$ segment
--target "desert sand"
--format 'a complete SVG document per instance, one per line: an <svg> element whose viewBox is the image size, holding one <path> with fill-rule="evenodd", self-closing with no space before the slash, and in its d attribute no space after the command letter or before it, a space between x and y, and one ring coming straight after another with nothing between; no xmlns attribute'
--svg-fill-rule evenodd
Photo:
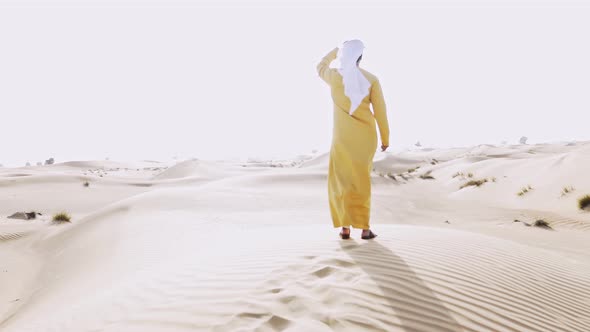
<svg viewBox="0 0 590 332"><path fill-rule="evenodd" d="M577 199L590 193L590 142L529 145L480 146L451 149L418 149L397 153L377 153L373 178L372 227L379 236L371 241L360 240L360 230L353 230L351 240L341 240L331 225L327 197L327 153L287 161L242 163L225 161L186 160L180 163L89 161L20 168L0 168L0 332L42 331L430 331L590 331L590 212L579 209ZM43 213L33 220L8 219L9 215L19 211ZM70 223L53 223L50 216L64 210L73 216ZM461 187L470 181L482 180L480 186ZM545 220L550 228L534 226L536 220Z"/></svg>

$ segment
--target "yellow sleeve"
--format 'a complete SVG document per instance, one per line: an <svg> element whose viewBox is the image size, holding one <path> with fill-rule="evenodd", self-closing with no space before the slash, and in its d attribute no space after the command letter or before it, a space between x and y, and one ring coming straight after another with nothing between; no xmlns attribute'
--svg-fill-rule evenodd
<svg viewBox="0 0 590 332"><path fill-rule="evenodd" d="M379 81L375 80L371 87L370 97L373 108L374 115L378 125L381 139L382 145L389 146L389 127L385 103L381 86Z"/></svg>
<svg viewBox="0 0 590 332"><path fill-rule="evenodd" d="M317 66L317 71L319 75L326 83L330 84L332 71L329 66L332 61L337 57L338 48L336 48L331 51L325 56L324 57Z"/></svg>

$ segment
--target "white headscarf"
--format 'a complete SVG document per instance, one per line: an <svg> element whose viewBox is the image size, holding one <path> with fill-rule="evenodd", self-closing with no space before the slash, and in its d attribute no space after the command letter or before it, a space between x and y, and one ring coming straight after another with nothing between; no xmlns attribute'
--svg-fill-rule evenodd
<svg viewBox="0 0 590 332"><path fill-rule="evenodd" d="M357 66L357 60L362 54L364 46L361 40L350 40L343 43L341 50L340 67L337 71L343 76L344 90L345 95L349 98L351 103L349 112L350 116L358 108L362 101L369 94L370 83L364 76Z"/></svg>

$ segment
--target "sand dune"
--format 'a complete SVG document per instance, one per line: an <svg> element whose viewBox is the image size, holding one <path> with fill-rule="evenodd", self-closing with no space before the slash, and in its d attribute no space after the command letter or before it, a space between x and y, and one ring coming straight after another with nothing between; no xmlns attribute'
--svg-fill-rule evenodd
<svg viewBox="0 0 590 332"><path fill-rule="evenodd" d="M590 181L579 173L590 165L589 143L575 143L532 146L480 146L471 148L378 154L374 165L372 223L379 237L369 242L360 240L356 229L351 240L341 241L330 225L326 194L327 153L291 168L252 167L226 162L186 161L176 165L140 166L78 162L36 168L0 170L0 212L3 217L20 210L36 210L44 214L34 221L0 219L0 331L590 331L590 260L588 239L589 213L576 209L576 198L590 192ZM52 225L50 215L60 210L72 212L72 224ZM549 221L552 231L525 225L541 218ZM471 179L491 179L480 187L459 187ZM515 193L529 183L534 189L520 197ZM576 190L562 197L561 189L570 184ZM90 169L99 169L103 177L84 175ZM434 179L419 178L428 170ZM93 180L88 188L81 184L85 179Z"/></svg>

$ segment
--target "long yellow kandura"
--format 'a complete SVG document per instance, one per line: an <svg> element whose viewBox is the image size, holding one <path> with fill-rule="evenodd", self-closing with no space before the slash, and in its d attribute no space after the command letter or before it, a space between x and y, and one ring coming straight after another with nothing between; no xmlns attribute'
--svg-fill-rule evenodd
<svg viewBox="0 0 590 332"><path fill-rule="evenodd" d="M317 66L318 75L331 87L331 95L334 103L333 136L330 154L328 177L328 189L330 210L334 227L352 227L360 229L369 229L371 197L371 182L370 177L373 161L377 146L377 137L376 122L379 128L382 145L389 146L389 128L385 104L381 87L377 77L364 69L360 69L364 76L371 83L369 93L362 101L359 107L353 113L349 114L350 100L344 93L343 79L338 70L330 68L330 63L337 57L338 47L325 56Z"/></svg>

